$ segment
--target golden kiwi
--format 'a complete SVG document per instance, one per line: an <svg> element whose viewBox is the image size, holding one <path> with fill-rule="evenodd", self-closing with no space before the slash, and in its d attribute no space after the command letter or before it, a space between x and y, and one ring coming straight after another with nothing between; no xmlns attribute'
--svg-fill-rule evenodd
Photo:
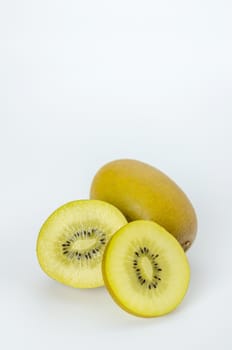
<svg viewBox="0 0 232 350"><path fill-rule="evenodd" d="M197 227L197 218L193 207L189 199L176 183L161 171L145 163L136 160L126 159L122 159L113 161L105 165L98 171L93 180L90 192L90 198L106 201L119 208L129 221L139 220L141 219L154 221L165 228L169 232L179 241L184 250L187 250L191 245L196 235Z"/></svg>
<svg viewBox="0 0 232 350"><path fill-rule="evenodd" d="M185 253L175 238L159 225L151 221L139 220L130 223L124 226L115 233L110 240L104 252L102 264L102 269L105 285L115 302L126 311L134 315L142 317L150 317L161 316L174 310L182 301L187 291L190 278L190 267Z"/></svg>
<svg viewBox="0 0 232 350"><path fill-rule="evenodd" d="M42 226L38 236L36 250L39 263L41 267L48 276L66 285L76 288L91 288L98 287L103 285L103 279L101 269L102 258L104 250L108 241L115 232L127 223L126 219L118 209L108 203L102 201L92 200L78 200L69 202L55 210L48 218Z"/></svg>

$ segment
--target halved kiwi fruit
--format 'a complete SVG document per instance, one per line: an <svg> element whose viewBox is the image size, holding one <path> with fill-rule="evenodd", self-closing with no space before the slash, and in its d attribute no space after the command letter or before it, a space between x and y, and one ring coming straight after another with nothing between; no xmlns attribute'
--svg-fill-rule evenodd
<svg viewBox="0 0 232 350"><path fill-rule="evenodd" d="M57 209L45 222L40 230L37 242L37 256L40 264L45 273L54 279L66 285L82 288L92 288L104 285L102 274L101 267L103 253L107 243L113 234L128 222L120 211L112 205L98 200L78 200L66 204Z"/></svg>
<svg viewBox="0 0 232 350"><path fill-rule="evenodd" d="M187 290L190 277L190 268L185 254L178 241L161 226L151 221L139 220L130 223L121 228L110 240L104 253L102 268L105 284L113 298L124 310L135 315L143 317L149 317L160 316L170 312L178 306L182 300Z"/></svg>

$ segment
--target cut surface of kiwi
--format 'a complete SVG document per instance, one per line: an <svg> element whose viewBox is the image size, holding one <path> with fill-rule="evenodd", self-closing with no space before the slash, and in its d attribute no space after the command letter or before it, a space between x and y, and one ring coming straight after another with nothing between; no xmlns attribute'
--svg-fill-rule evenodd
<svg viewBox="0 0 232 350"><path fill-rule="evenodd" d="M70 202L62 206L50 215L43 225L39 233L37 244L37 256L41 267L47 275L60 282L66 285L79 288L92 288L104 285L101 268L102 257L107 243L113 234L124 225L128 222L120 211L110 204L97 200L80 200Z"/></svg>
<svg viewBox="0 0 232 350"><path fill-rule="evenodd" d="M186 255L176 239L163 228L152 221L139 220L130 223L121 228L111 239L108 244L104 254L102 267L105 284L110 293L113 298L124 310L137 316L146 317L151 317L160 316L170 312L178 306L182 300L187 290L190 277L190 270Z"/></svg>

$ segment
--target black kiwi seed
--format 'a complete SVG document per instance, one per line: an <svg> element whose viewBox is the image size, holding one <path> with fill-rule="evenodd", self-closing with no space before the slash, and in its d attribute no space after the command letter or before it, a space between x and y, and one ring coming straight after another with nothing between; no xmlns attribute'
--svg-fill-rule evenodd
<svg viewBox="0 0 232 350"><path fill-rule="evenodd" d="M157 274L158 271L162 271L162 270L157 262L155 262L155 259L159 257L159 254L151 254L148 248L146 247L139 247L139 250L134 252L135 257L132 262L132 266L135 271L136 275L141 286L145 284L147 284L145 286L150 290L153 288L157 289L158 284L161 280L161 279ZM144 277L140 267L139 260L138 258L142 256L147 256L149 259L152 265L153 269L153 276L151 280L147 281Z"/></svg>
<svg viewBox="0 0 232 350"><path fill-rule="evenodd" d="M97 253L98 252L102 251L102 245L106 245L106 234L99 230L95 228L87 230L82 230L74 232L72 236L67 240L63 243L61 244L62 252L67 258L72 259L73 259L74 255L79 261L82 257L88 260L92 259ZM72 248L72 244L76 241L80 239L86 239L90 237L90 238L95 237L97 241L94 247L89 250L86 251L82 254L77 251L77 250Z"/></svg>

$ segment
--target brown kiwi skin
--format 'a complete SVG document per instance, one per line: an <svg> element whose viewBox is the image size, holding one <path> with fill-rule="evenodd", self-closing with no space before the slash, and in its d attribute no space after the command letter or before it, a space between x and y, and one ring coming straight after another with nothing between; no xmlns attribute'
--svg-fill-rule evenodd
<svg viewBox="0 0 232 350"><path fill-rule="evenodd" d="M155 221L162 226L174 236L179 242L185 251L191 246L196 236L197 230L197 217L194 209L189 199L177 184L161 171L145 163L136 160L128 159L119 159L106 164L96 174L92 182L89 198L103 200L110 203L119 208L129 222L142 219Z"/></svg>

